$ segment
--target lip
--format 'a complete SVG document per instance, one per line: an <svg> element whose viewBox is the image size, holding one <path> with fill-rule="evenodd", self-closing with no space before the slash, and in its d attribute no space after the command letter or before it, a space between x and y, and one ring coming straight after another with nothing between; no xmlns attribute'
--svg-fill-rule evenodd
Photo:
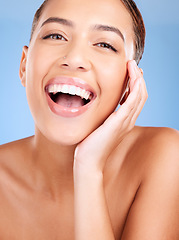
<svg viewBox="0 0 179 240"><path fill-rule="evenodd" d="M45 86L45 90L47 102L50 109L53 113L59 116L66 117L75 117L80 115L87 111L90 108L94 101L97 95L93 88L91 86L81 79L75 77L71 77L61 76L60 77L56 77L48 81L47 85ZM50 97L47 91L48 86L52 84L62 84L73 85L77 87L79 87L93 93L93 97L90 102L85 105L81 107L75 107L77 108L71 107L73 108L67 108L63 106L56 104Z"/></svg>

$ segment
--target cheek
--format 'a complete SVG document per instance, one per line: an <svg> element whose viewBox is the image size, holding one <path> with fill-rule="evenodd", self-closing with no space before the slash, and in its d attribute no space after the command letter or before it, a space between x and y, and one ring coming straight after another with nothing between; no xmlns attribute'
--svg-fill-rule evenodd
<svg viewBox="0 0 179 240"><path fill-rule="evenodd" d="M124 60L123 62L117 61L117 62L113 61L113 62L107 64L105 67L101 68L100 74L98 76L98 83L100 87L100 103L97 110L99 116L102 116L103 120L107 118L117 107L121 98L123 92L124 84L126 77L127 65Z"/></svg>
<svg viewBox="0 0 179 240"><path fill-rule="evenodd" d="M31 50L28 57L30 60L28 75L31 78L37 77L37 78L41 77L42 79L47 72L49 68L50 62L52 59L50 55L51 55L48 51L44 51L44 49L37 46L38 47L33 47L33 48L32 52Z"/></svg>
<svg viewBox="0 0 179 240"><path fill-rule="evenodd" d="M26 86L26 93L29 106L32 114L35 121L39 118L43 104L42 99L44 99L43 83L43 79L46 74L48 67L47 61L44 59L48 59L40 49L33 47L33 50L29 49L28 57L27 62Z"/></svg>
<svg viewBox="0 0 179 240"><path fill-rule="evenodd" d="M50 69L54 62L54 58L55 54L51 51L48 51L43 48L45 47L40 46L37 44L36 46L32 46L29 50L27 65L27 77L26 82L27 90L26 88L27 94L28 94L34 97L34 101L40 100L43 93L44 82L43 81L44 78L48 73Z"/></svg>
<svg viewBox="0 0 179 240"><path fill-rule="evenodd" d="M127 71L127 66L126 62L121 60L122 61L114 61L108 62L108 64L104 67L101 70L101 74L102 72L99 82L100 80L100 85L102 90L102 94L103 94L109 97L114 96L112 97L115 101L119 100L120 97L122 93Z"/></svg>

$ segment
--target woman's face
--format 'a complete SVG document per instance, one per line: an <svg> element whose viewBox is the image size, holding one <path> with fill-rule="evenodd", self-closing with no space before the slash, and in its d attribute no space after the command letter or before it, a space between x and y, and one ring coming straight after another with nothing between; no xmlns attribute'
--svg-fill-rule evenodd
<svg viewBox="0 0 179 240"><path fill-rule="evenodd" d="M127 10L119 0L60 0L50 0L46 6L35 29L29 48L24 48L24 52L21 64L21 80L26 89L28 101L38 132L43 134L52 141L67 145L72 145L78 143L88 135L95 129L114 111L118 104L123 91L125 81L127 72L126 63L133 58L133 35L132 20ZM71 94L64 94L55 92L66 92ZM83 96L87 101L82 100Z"/></svg>

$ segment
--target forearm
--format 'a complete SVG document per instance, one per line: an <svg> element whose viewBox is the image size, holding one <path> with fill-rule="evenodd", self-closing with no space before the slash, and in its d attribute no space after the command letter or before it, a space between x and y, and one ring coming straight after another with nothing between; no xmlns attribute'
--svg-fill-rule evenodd
<svg viewBox="0 0 179 240"><path fill-rule="evenodd" d="M75 240L101 240L99 239L108 240L114 240L114 236L111 224L107 206L105 196L103 185L103 173L96 173L91 174L87 173L80 174L75 172L74 177L74 193L75 197L74 201L75 207Z"/></svg>
<svg viewBox="0 0 179 240"><path fill-rule="evenodd" d="M130 93L126 100L119 109L111 114L103 123L81 142L78 145L75 151L74 162L74 177L75 211L75 232L76 240L107 240L114 239L114 236L107 207L103 184L103 175L102 173L105 167L108 158L116 147L120 144L124 137L134 126L136 120L147 98L147 92L143 76L135 61L128 61L128 70L130 86Z"/></svg>

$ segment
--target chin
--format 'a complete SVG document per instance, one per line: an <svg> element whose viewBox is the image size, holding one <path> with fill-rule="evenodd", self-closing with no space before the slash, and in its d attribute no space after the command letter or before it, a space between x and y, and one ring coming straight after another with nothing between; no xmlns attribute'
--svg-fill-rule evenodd
<svg viewBox="0 0 179 240"><path fill-rule="evenodd" d="M77 145L85 138L79 138L74 136L73 138L67 138L69 137L64 138L54 139L51 141L61 146L66 146L66 147L70 146L68 147L72 146Z"/></svg>
<svg viewBox="0 0 179 240"><path fill-rule="evenodd" d="M38 134L42 140L44 137L48 143L49 141L49 143L61 146L74 146L78 144L86 138L90 133L86 133L81 131L63 131L58 133L57 131L55 132L47 132L49 131L42 132L38 131Z"/></svg>

